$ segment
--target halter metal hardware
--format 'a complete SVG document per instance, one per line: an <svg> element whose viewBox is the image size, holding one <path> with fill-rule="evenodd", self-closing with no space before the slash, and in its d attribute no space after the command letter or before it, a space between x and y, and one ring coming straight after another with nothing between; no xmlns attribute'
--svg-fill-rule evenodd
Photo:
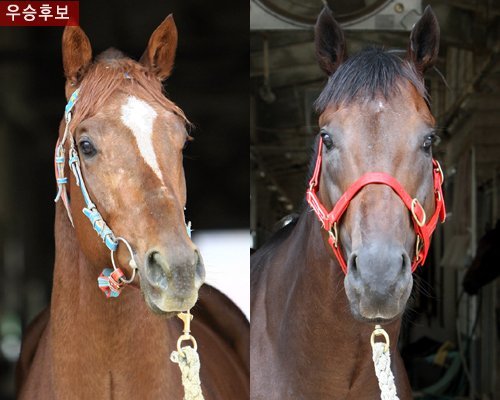
<svg viewBox="0 0 500 400"><path fill-rule="evenodd" d="M329 230L328 231L329 237L336 249L338 246L338 235L337 226L337 222L334 222L334 223L331 229Z"/></svg>
<svg viewBox="0 0 500 400"><path fill-rule="evenodd" d="M375 343L375 338L378 336L383 336L383 337L385 341L385 350L383 351L388 351L390 346L390 339L388 333L380 326L382 325L376 325L374 330L371 335L370 340L370 341L372 348L374 347Z"/></svg>
<svg viewBox="0 0 500 400"><path fill-rule="evenodd" d="M414 219L418 226L422 227L425 225L426 219L426 215L425 211L422 206L419 202L417 198L412 199L411 208L411 212ZM422 213L422 217L420 219L417 215L416 208L417 204L420 211Z"/></svg>
<svg viewBox="0 0 500 400"><path fill-rule="evenodd" d="M416 261L420 261L421 256L420 254L423 246L423 242L420 236L420 235L417 234L416 239L415 253L416 257Z"/></svg>
<svg viewBox="0 0 500 400"><path fill-rule="evenodd" d="M183 341L189 340L192 344L195 351L197 350L197 343L195 338L191 334L190 324L194 316L188 311L186 312L177 313L177 317L182 320L184 325L183 328L183 334L178 338L177 345L177 351L181 354L183 354L182 348L181 346Z"/></svg>

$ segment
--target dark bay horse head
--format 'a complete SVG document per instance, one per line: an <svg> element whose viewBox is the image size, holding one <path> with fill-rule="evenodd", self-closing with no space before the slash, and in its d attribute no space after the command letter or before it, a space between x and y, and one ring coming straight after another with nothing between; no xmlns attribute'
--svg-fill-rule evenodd
<svg viewBox="0 0 500 400"><path fill-rule="evenodd" d="M182 150L189 137L186 127L188 122L181 109L164 96L162 83L170 74L173 67L177 43L177 30L171 14L155 30L140 61L136 62L114 49L107 50L93 61L90 41L80 27L66 27L63 37L63 58L67 99L79 87L78 99L75 104L70 128L80 160L82 174L90 196L103 218L116 235L125 238L131 245L138 268L138 277L131 285L140 286L148 306L156 313L169 314L190 309L195 303L205 275L203 263L197 248L191 241L186 228L184 214L186 195ZM110 253L81 211L85 205L81 190L76 184L73 175L67 171L65 176L71 176L69 191L75 231L84 255L96 269L96 278L104 266L110 266ZM133 274L128 264L130 256L125 245L119 244L117 255L118 263L128 278ZM64 131L62 122L60 136Z"/></svg>
<svg viewBox="0 0 500 400"><path fill-rule="evenodd" d="M435 122L427 103L423 73L436 62L439 43L439 25L429 6L411 32L406 56L401 58L390 52L369 48L351 57L346 57L346 45L343 33L329 9L325 8L319 16L315 29L315 41L317 56L320 66L329 77L328 82L316 103L323 145L321 174L318 196L329 211L353 183L365 173L380 172L394 177L411 196L419 200L428 216L434 212L432 144L435 138L434 129ZM390 186L383 184L370 184L363 187L350 203L339 224L338 235L347 269L344 285L352 313L358 319L368 322L388 322L401 315L409 297L413 283L411 267L415 256L416 236L410 212L401 199ZM328 237L325 232L324 238L329 252Z"/></svg>

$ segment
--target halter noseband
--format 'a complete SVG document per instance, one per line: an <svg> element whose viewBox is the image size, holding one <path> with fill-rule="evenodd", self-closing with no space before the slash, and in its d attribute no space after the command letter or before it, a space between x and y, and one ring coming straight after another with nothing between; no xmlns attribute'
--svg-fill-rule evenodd
<svg viewBox="0 0 500 400"><path fill-rule="evenodd" d="M316 214L323 227L328 233L329 237L328 241L344 273L347 273L347 265L344 259L339 243L338 228L339 222L354 197L366 186L372 184L381 184L389 186L401 199L411 214L416 238L415 255L411 269L413 273L418 265L423 265L429 250L431 237L437 225L438 219L444 222L446 213L442 187L444 176L439 163L433 158L433 174L435 205L435 210L431 218L427 222L425 211L417 198L412 198L398 181L391 175L380 172L372 172L364 174L349 187L341 196L329 213L319 199L317 195L319 187L319 178L322 162L322 139L320 137L315 168L306 193L307 201Z"/></svg>

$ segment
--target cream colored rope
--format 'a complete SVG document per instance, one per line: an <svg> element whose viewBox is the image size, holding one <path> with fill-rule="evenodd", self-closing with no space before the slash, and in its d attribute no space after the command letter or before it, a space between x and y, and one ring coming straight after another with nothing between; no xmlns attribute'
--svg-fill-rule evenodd
<svg viewBox="0 0 500 400"><path fill-rule="evenodd" d="M204 400L201 388L200 373L200 360L197 351L197 344L195 339L190 333L190 324L193 318L189 311L177 314L177 317L181 319L184 322L183 333L179 338L177 342L177 350L172 352L170 357L171 361L178 364L181 372L182 384L184 388L184 400ZM193 347L187 346L181 347L182 341L190 341Z"/></svg>
<svg viewBox="0 0 500 400"><path fill-rule="evenodd" d="M171 361L178 364L181 371L182 379L182 384L184 388L184 400L204 400L201 388L201 383L199 374L200 370L200 363L199 356L196 350L190 346L182 347L182 353L175 351L172 352L170 357Z"/></svg>
<svg viewBox="0 0 500 400"><path fill-rule="evenodd" d="M394 380L394 377L391 369L390 346L389 337L386 331L377 325L371 336L371 342L373 359L375 371L381 393L381 400L399 400ZM384 336L386 342L375 342L375 336Z"/></svg>

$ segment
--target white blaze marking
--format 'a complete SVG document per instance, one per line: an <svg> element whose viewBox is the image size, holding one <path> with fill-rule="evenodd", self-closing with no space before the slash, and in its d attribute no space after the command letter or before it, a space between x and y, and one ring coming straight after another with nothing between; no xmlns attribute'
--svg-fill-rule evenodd
<svg viewBox="0 0 500 400"><path fill-rule="evenodd" d="M163 179L154 150L152 138L154 121L157 116L156 112L150 105L134 96L129 96L126 103L121 108L121 120L132 132L136 140L140 152L143 158L162 182L163 182Z"/></svg>

